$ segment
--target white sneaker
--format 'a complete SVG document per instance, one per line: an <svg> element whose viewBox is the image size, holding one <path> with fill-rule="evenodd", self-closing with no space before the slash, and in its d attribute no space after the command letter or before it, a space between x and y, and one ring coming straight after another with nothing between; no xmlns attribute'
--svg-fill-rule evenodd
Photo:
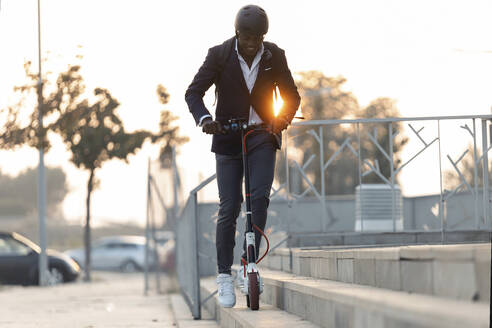
<svg viewBox="0 0 492 328"><path fill-rule="evenodd" d="M248 293L248 285L247 280L248 282L247 276L245 276L245 270L243 265L241 265L241 266L237 273L236 282L236 286L240 289L243 294L247 295Z"/></svg>
<svg viewBox="0 0 492 328"><path fill-rule="evenodd" d="M236 302L236 298L234 288L232 275L228 274L219 274L216 280L218 287L218 296L219 304L223 307L229 308L234 306Z"/></svg>

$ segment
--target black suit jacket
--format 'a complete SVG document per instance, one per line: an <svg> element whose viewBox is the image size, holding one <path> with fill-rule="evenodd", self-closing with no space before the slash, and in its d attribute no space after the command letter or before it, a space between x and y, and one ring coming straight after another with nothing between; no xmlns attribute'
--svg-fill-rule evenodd
<svg viewBox="0 0 492 328"><path fill-rule="evenodd" d="M233 118L240 118L249 119L249 110L251 105L265 124L271 124L275 118L273 104L273 91L276 84L284 103L279 115L291 122L300 104L300 97L290 71L288 67L284 51L274 44L269 42L264 42L264 52L260 61L258 75L254 86L250 94L245 82L238 58L234 46L223 66L222 72L220 72L222 48L225 45L220 45L210 48L205 60L186 92L185 99L197 125L201 117L210 113L204 105L203 96L214 82L218 92L215 119L224 123ZM241 152L241 140L239 134L231 134L227 135L213 135L212 151L221 154L237 154ZM279 149L281 144L276 143ZM281 140L279 135L277 140Z"/></svg>

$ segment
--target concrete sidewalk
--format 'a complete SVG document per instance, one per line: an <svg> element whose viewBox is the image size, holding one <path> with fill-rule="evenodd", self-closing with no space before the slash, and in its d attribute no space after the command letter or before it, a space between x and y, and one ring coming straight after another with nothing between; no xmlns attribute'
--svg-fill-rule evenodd
<svg viewBox="0 0 492 328"><path fill-rule="evenodd" d="M8 287L0 290L0 327L5 328L17 327L66 328L135 327L175 327L175 320L171 306L171 298L168 294L143 296L144 285L143 274L124 274L95 272L93 282L89 283L79 282L43 288L37 287ZM165 281L166 285L172 286L168 277Z"/></svg>

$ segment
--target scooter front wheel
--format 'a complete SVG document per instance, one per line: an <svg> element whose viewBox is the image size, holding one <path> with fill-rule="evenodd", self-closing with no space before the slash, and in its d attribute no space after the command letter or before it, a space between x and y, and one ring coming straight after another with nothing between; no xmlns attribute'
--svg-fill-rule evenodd
<svg viewBox="0 0 492 328"><path fill-rule="evenodd" d="M258 310L259 308L259 289L258 274L255 272L250 272L252 273L248 273L248 282L249 292L248 296L251 310Z"/></svg>

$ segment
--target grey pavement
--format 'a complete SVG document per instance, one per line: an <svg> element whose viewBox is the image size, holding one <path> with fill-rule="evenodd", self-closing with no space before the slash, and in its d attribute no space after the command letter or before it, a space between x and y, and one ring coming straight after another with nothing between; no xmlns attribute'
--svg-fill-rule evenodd
<svg viewBox="0 0 492 328"><path fill-rule="evenodd" d="M137 327L175 327L175 321L171 305L171 295L151 293L147 296L143 295L144 285L143 274L132 274L104 273L96 272L92 283L78 282L43 288L37 287L7 287L0 290L0 327L4 328L19 327L62 328ZM165 283L170 285L170 279L166 278Z"/></svg>

